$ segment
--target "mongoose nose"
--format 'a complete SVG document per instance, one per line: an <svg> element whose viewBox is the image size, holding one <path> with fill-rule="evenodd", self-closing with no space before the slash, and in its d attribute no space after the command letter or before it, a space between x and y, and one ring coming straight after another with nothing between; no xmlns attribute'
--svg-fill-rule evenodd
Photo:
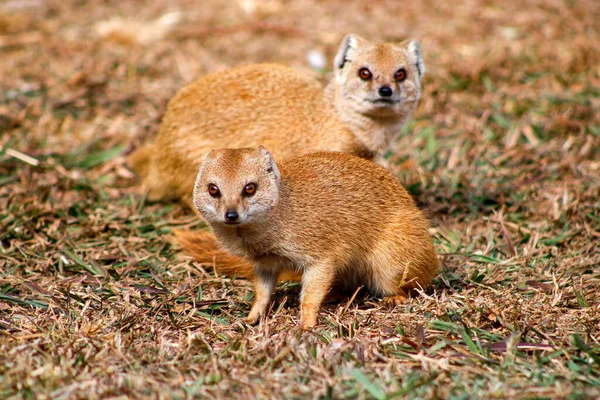
<svg viewBox="0 0 600 400"><path fill-rule="evenodd" d="M238 220L239 216L239 214L234 210L227 210L225 214L225 220L228 222L234 222Z"/></svg>
<svg viewBox="0 0 600 400"><path fill-rule="evenodd" d="M388 86L384 86L380 87L378 92L380 96L384 97L388 97L392 96L393 92L392 88Z"/></svg>

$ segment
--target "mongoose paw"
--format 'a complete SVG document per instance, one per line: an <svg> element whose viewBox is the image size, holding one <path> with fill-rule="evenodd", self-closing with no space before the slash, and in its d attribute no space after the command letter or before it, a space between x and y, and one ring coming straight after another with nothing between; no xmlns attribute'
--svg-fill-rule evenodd
<svg viewBox="0 0 600 400"><path fill-rule="evenodd" d="M311 304L303 304L301 307L301 313L300 328L303 330L310 330L314 328L317 323L317 319L318 307Z"/></svg>
<svg viewBox="0 0 600 400"><path fill-rule="evenodd" d="M303 319L300 323L300 328L305 331L312 330L316 325L316 319L313 321L307 321Z"/></svg>
<svg viewBox="0 0 600 400"><path fill-rule="evenodd" d="M398 294L391 296L387 296L383 298L383 304L389 308L393 308L399 305L406 303L407 299L408 299L406 295L402 294Z"/></svg>
<svg viewBox="0 0 600 400"><path fill-rule="evenodd" d="M244 322L250 325L254 325L257 324L258 320L259 320L259 316L248 315L245 319L244 317Z"/></svg>

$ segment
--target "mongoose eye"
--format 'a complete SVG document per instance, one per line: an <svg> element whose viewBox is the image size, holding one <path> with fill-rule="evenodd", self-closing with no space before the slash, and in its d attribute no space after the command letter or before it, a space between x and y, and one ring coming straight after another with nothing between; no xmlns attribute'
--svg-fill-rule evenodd
<svg viewBox="0 0 600 400"><path fill-rule="evenodd" d="M407 76L407 72L405 68L400 68L395 74L395 78L397 82L401 82L405 80Z"/></svg>
<svg viewBox="0 0 600 400"><path fill-rule="evenodd" d="M254 183L248 183L245 187L244 186L243 195L247 196L251 196L255 194L257 185Z"/></svg>
<svg viewBox="0 0 600 400"><path fill-rule="evenodd" d="M220 191L218 187L214 184L209 184L208 186L208 190L209 194L213 197L217 197L220 195Z"/></svg>
<svg viewBox="0 0 600 400"><path fill-rule="evenodd" d="M368 80L371 79L372 75L372 73L366 68L361 68L359 71L359 77L364 80Z"/></svg>

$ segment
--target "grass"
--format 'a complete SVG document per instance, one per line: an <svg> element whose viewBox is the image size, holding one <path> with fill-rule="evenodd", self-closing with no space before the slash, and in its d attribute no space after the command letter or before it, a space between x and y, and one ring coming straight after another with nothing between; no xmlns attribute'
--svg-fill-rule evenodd
<svg viewBox="0 0 600 400"><path fill-rule="evenodd" d="M137 2L6 2L0 6L0 233L0 398L186 398L190 397L281 398L587 398L600 396L600 57L597 43L600 8L593 0L569 3L533 1L523 5L500 0L470 4L357 2L346 8L335 2L285 2L243 3L149 2L142 10ZM254 296L248 282L215 276L209 268L180 257L169 241L172 229L197 227L196 216L177 204L148 204L135 188L135 178L125 165L125 154L155 133L169 97L197 75L248 62L275 61L294 66L325 81L328 75L311 71L304 65L307 52L315 49L331 59L343 34L353 31L375 40L416 37L422 40L428 68L421 105L387 160L428 216L443 269L429 289L393 311L359 292L357 298L325 305L315 332L298 332L298 285L283 285L277 290L268 322L253 328L242 323ZM163 15L179 17L167 32L158 21Z"/></svg>

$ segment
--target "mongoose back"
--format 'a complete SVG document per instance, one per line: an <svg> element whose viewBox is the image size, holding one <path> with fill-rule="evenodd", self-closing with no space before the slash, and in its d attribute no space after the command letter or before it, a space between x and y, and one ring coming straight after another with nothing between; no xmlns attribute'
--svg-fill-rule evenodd
<svg viewBox="0 0 600 400"><path fill-rule="evenodd" d="M372 43L355 35L348 35L343 40L334 61L334 78L324 90L318 82L291 68L275 64L258 64L242 66L204 76L179 91L169 104L155 143L144 146L131 155L130 163L142 178L142 186L149 200L181 199L191 206L193 183L202 157L213 148L237 148L263 145L270 149L277 160L317 151L340 151L370 159L381 156L412 114L420 97L422 76L425 70L420 43L416 40L408 40L398 44L386 43Z"/></svg>
<svg viewBox="0 0 600 400"><path fill-rule="evenodd" d="M254 323L265 314L279 275L283 272L296 272L302 274L301 305L301 327L306 330L315 326L319 308L326 294L334 287L342 287L347 290L363 285L372 293L396 304L405 300L409 290L427 286L438 269L438 262L426 220L408 193L393 175L383 167L363 159L339 152L315 153L281 161L277 165L268 150L261 146L257 148L211 150L205 158L199 170L193 193L195 207L210 226L219 243L232 254L227 261L237 263L231 270L239 267L243 275L248 272L242 260L235 260L235 255L252 263L255 300L246 321Z"/></svg>

